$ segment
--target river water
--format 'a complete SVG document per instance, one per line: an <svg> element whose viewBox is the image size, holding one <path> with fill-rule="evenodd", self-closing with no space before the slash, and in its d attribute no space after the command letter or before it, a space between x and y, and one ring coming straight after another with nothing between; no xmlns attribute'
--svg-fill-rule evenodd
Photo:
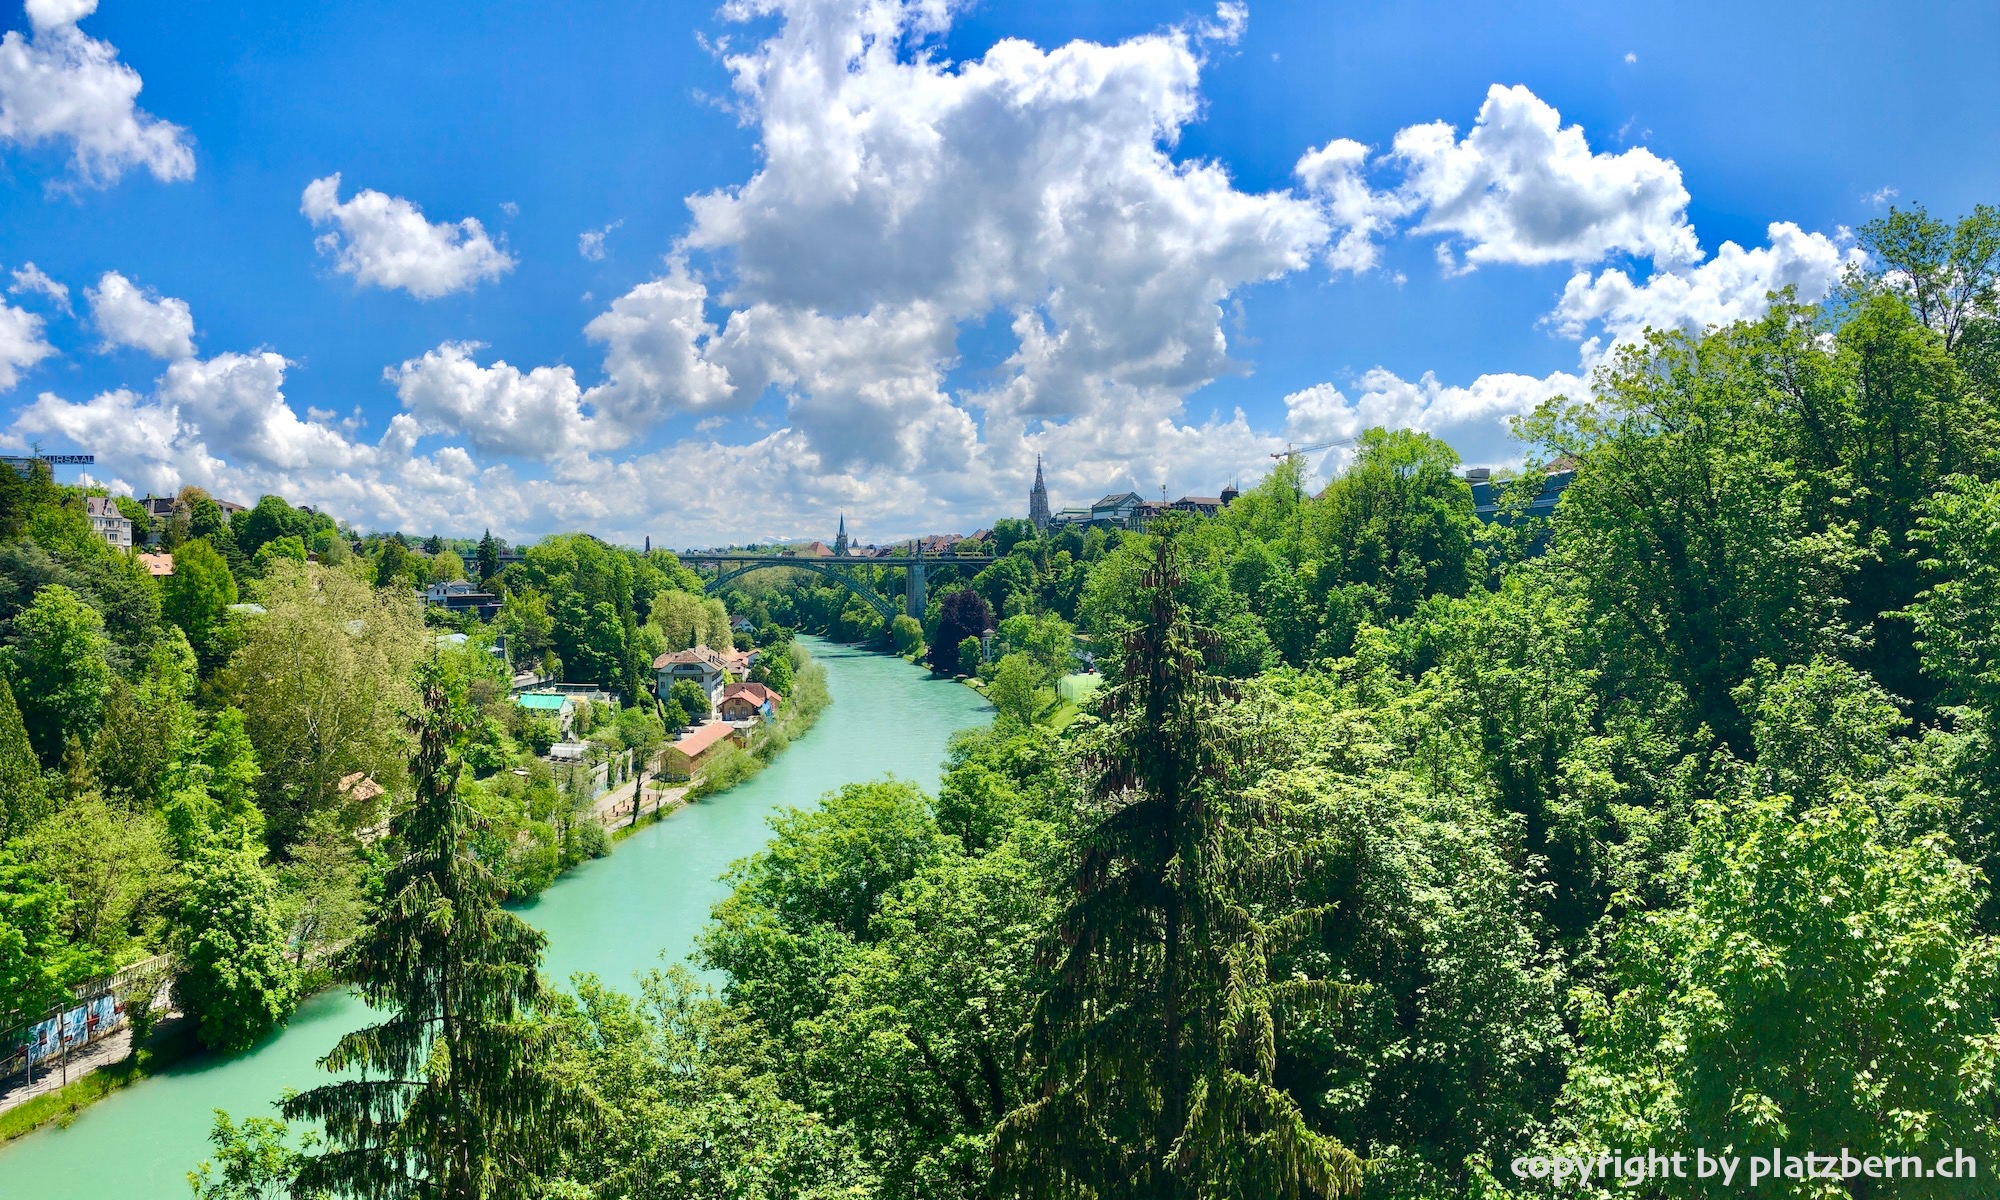
<svg viewBox="0 0 2000 1200"><path fill-rule="evenodd" d="M755 852L768 838L767 816L785 805L807 806L842 784L894 774L934 792L950 734L985 722L992 711L975 692L896 659L813 640L812 651L827 667L833 703L814 728L761 773L730 792L685 809L619 843L612 856L578 867L521 912L550 938L543 969L552 979L565 980L574 972L594 972L613 985L631 987L635 974L686 954L723 888L718 879L733 861ZM7 1200L187 1200L186 1173L204 1157L215 1108L237 1116L266 1115L283 1089L308 1087L324 1078L315 1065L344 1031L363 1023L364 1009L350 994L329 992L307 1000L284 1030L253 1051L223 1059L206 1057L171 1069L86 1109L67 1129L49 1127L0 1150L0 1198Z"/></svg>

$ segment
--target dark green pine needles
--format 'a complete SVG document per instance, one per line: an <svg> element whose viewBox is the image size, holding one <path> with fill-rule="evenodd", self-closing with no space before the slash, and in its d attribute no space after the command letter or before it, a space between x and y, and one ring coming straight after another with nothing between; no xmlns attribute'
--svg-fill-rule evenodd
<svg viewBox="0 0 2000 1200"><path fill-rule="evenodd" d="M1274 1084L1278 1024L1285 1014L1319 1008L1339 998L1339 984L1268 978L1270 957L1315 927L1323 909L1296 914L1275 926L1259 922L1245 904L1244 836L1262 814L1230 786L1230 756L1214 721L1223 686L1209 671L1219 639L1189 619L1180 554L1172 536L1163 536L1142 582L1143 618L1123 641L1122 680L1107 695L1091 759L1100 818L1082 843L1065 912L1042 957L1047 977L1026 1030L1035 1099L1011 1112L998 1129L996 1164L1003 1184L1017 1195L1111 1200L1326 1196L1359 1190L1360 1161L1337 1141L1312 1131L1292 1097Z"/></svg>
<svg viewBox="0 0 2000 1200"><path fill-rule="evenodd" d="M413 803L393 819L391 834L402 856L385 874L381 903L343 960L344 974L371 1007L393 1013L385 1022L345 1035L321 1064L326 1070L355 1075L286 1099L284 1116L321 1122L328 1148L305 1159L296 1180L297 1190L380 1198L416 1196L455 1200L492 1200L538 1193L540 1178L561 1149L558 1087L541 1066L546 1059L532 1014L544 991L537 968L544 937L498 904L503 889L468 844L476 817L457 797L459 763L453 749L465 722L444 670L433 662L419 669L420 706L407 719L418 746L412 762Z"/></svg>

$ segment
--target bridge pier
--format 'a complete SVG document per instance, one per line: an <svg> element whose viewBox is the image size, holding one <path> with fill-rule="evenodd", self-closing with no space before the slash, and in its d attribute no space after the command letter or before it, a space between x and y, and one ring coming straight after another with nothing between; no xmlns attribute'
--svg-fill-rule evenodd
<svg viewBox="0 0 2000 1200"><path fill-rule="evenodd" d="M927 604L926 569L920 558L907 567L905 598L906 614L921 622L924 618Z"/></svg>

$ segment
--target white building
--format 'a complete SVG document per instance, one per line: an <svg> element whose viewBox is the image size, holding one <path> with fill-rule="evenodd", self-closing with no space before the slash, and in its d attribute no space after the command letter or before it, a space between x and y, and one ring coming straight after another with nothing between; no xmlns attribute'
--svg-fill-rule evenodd
<svg viewBox="0 0 2000 1200"><path fill-rule="evenodd" d="M133 522L121 513L113 499L101 496L88 496L86 500L86 514L93 530L115 549L130 550L133 544Z"/></svg>

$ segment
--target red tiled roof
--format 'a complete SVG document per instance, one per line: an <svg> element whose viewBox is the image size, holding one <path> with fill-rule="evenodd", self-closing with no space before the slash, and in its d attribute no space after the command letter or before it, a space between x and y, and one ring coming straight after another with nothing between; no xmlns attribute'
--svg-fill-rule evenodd
<svg viewBox="0 0 2000 1200"><path fill-rule="evenodd" d="M174 571L174 561L172 555L167 553L149 553L143 552L137 555L140 562L148 571L150 575L156 577L171 576Z"/></svg>
<svg viewBox="0 0 2000 1200"><path fill-rule="evenodd" d="M740 695L745 696L760 704L767 700L776 702L781 698L765 685L754 682L740 682L727 685L724 690L723 698L726 699Z"/></svg>
<svg viewBox="0 0 2000 1200"><path fill-rule="evenodd" d="M671 745L672 749L691 759L698 756L732 734L734 730L724 722L709 722L688 731Z"/></svg>

